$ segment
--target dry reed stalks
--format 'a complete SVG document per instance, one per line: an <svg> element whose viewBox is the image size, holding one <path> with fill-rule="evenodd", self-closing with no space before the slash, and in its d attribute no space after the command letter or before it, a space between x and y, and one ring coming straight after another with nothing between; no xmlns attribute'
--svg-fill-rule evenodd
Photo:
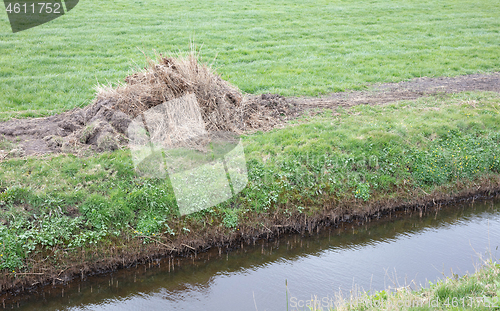
<svg viewBox="0 0 500 311"><path fill-rule="evenodd" d="M199 105L206 131L222 131L241 132L242 112L242 94L238 89L220 78L210 66L198 63L198 55L192 52L188 56L169 57L157 56L156 62L147 57L148 65L144 71L133 74L127 77L124 83L115 88L101 85L97 89L98 93L96 98L96 102L100 100L114 100L114 108L121 111L134 118L153 107L188 94L194 94Z"/></svg>

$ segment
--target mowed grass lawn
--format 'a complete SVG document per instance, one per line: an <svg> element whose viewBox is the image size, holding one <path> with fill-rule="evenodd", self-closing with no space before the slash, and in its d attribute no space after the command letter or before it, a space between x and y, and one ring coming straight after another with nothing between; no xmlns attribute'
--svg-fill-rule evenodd
<svg viewBox="0 0 500 311"><path fill-rule="evenodd" d="M474 0L415 1L403 0L356 1L274 1L249 1L195 0L191 1L129 0L105 1L83 0L69 13L44 25L14 34L11 31L6 11L0 12L0 120L18 117L47 115L88 104L93 100L95 84L121 81L135 67L143 67L145 60L141 50L151 56L154 50L159 52L188 50L191 39L200 47L205 61L211 62L221 75L244 91L251 93L279 93L283 95L313 95L348 89L360 89L371 83L397 81L423 76L449 76L500 70L500 2L495 0Z"/></svg>

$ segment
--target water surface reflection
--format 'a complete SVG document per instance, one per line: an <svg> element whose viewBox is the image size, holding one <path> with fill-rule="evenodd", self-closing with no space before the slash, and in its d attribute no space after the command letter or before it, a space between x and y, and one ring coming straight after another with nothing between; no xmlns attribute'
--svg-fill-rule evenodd
<svg viewBox="0 0 500 311"><path fill-rule="evenodd" d="M348 291L356 284L366 290L378 290L391 286L404 285L412 280L425 286L429 280L435 280L451 273L461 274L474 271L474 264L478 262L478 254L484 254L491 248L493 255L499 257L498 247L500 240L500 200L480 203L450 206L424 215L399 213L361 226L346 225L336 229L325 230L319 234L311 236L289 235L268 243L261 241L254 245L244 245L233 252L220 254L217 249L186 259L165 259L154 265L145 265L82 281L75 281L65 286L50 286L38 295L20 298L7 306L27 310L246 310L286 310L285 279L288 283L289 297L306 301L313 295L321 299L326 297L333 298L340 288Z"/></svg>

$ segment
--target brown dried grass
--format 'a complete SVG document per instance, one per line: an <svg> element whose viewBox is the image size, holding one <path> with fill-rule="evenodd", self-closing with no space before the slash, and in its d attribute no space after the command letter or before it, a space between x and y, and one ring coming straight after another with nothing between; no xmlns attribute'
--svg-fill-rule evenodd
<svg viewBox="0 0 500 311"><path fill-rule="evenodd" d="M209 66L198 61L200 55L192 52L187 55L179 55L175 57L164 57L160 54L155 61L147 57L147 67L142 71L131 75L126 78L124 83L116 87L99 85L97 91L96 102L100 100L111 100L115 102L114 108L121 111L134 118L153 107L188 94L195 94L196 98L201 110L204 123L207 131L229 131L239 133L242 127L242 95L238 88L225 81Z"/></svg>
<svg viewBox="0 0 500 311"><path fill-rule="evenodd" d="M167 149L187 143L194 139L201 138L207 135L204 122L200 112L199 105L193 93L181 98L168 101L167 103L156 106L150 109L143 114L145 120L144 124L147 124L151 142L162 144L162 147Z"/></svg>

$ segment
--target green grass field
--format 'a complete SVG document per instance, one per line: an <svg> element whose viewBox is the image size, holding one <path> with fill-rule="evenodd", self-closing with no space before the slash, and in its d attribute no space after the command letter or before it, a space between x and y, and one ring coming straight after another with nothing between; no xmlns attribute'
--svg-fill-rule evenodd
<svg viewBox="0 0 500 311"><path fill-rule="evenodd" d="M130 0L108 1L83 0L68 14L41 26L12 34L5 10L0 16L0 120L17 117L46 115L89 104L94 96L94 86L98 83L116 82L123 79L132 68L144 66L144 56L140 50L151 56L154 50L160 52L188 50L191 39L200 47L205 61L213 64L221 75L244 91L251 93L279 93L283 95L313 95L348 89L360 89L371 83L397 81L423 76L448 76L500 70L500 2L491 0L397 1L296 1L190 1Z"/></svg>

